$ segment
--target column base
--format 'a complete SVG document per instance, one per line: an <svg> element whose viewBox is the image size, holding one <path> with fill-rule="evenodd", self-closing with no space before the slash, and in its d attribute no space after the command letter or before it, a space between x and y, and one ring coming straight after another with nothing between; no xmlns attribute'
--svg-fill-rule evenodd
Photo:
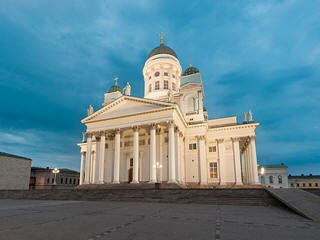
<svg viewBox="0 0 320 240"><path fill-rule="evenodd" d="M152 184L154 184L158 181L154 180L151 180L147 183Z"/></svg>
<svg viewBox="0 0 320 240"><path fill-rule="evenodd" d="M235 185L243 185L243 183L242 182L239 182L235 183Z"/></svg>
<svg viewBox="0 0 320 240"><path fill-rule="evenodd" d="M103 180L99 180L98 183L99 184L104 184L105 182Z"/></svg>
<svg viewBox="0 0 320 240"><path fill-rule="evenodd" d="M220 182L220 185L227 185L226 182Z"/></svg>
<svg viewBox="0 0 320 240"><path fill-rule="evenodd" d="M171 184L177 184L177 182L174 178L173 180L170 180L166 183Z"/></svg>
<svg viewBox="0 0 320 240"><path fill-rule="evenodd" d="M85 184L89 184L89 182L88 181L84 181L81 185Z"/></svg>
<svg viewBox="0 0 320 240"><path fill-rule="evenodd" d="M112 184L120 184L120 181L113 181Z"/></svg>
<svg viewBox="0 0 320 240"><path fill-rule="evenodd" d="M139 181L137 180L133 180L133 181L129 183L131 184L139 184Z"/></svg>
<svg viewBox="0 0 320 240"><path fill-rule="evenodd" d="M208 185L208 183L206 182L200 182L200 185Z"/></svg>

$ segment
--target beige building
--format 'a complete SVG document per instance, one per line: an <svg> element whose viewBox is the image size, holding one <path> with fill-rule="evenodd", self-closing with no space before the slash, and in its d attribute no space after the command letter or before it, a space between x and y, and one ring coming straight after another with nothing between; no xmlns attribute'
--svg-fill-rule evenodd
<svg viewBox="0 0 320 240"><path fill-rule="evenodd" d="M19 156L2 152L0 152L0 190L23 190L29 188L30 170L31 166L31 159L29 158Z"/></svg>
<svg viewBox="0 0 320 240"><path fill-rule="evenodd" d="M288 182L288 167L284 164L283 163L279 164L259 165L258 170L259 177L260 183L268 187L279 188L287 188L289 187Z"/></svg>
<svg viewBox="0 0 320 240"><path fill-rule="evenodd" d="M299 176L288 175L289 182L289 186L292 188L320 188L320 175L311 175L313 174L306 175L302 174Z"/></svg>
<svg viewBox="0 0 320 240"><path fill-rule="evenodd" d="M30 189L67 189L76 187L79 183L79 172L73 170L67 169L59 169L59 173L55 174L53 170L48 167L46 168L32 167L31 169L30 182Z"/></svg>
<svg viewBox="0 0 320 240"><path fill-rule="evenodd" d="M243 122L239 123L236 116L209 119L203 101L205 91L201 74L199 70L191 65L183 72L175 52L163 43L163 37L159 46L153 49L147 58L142 72L144 77L144 98L130 96L131 88L129 82L123 90L118 86L117 79L114 84L104 96L104 101L101 108L95 112L90 104L88 111L88 116L81 121L86 127L86 136L80 144L81 157L80 184L117 184L121 182L140 183L148 183L163 182L184 185L192 184L209 185L226 185L259 184L255 140L255 131L259 124L253 121L252 113L245 114Z"/></svg>

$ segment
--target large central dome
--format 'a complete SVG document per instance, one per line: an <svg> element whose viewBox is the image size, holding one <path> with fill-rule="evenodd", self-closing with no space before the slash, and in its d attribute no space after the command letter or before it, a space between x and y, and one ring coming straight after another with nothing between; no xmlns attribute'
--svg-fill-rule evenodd
<svg viewBox="0 0 320 240"><path fill-rule="evenodd" d="M157 47L152 50L148 56L148 60L151 56L152 57L159 54L166 54L171 55L178 59L177 55L176 54L171 48L167 46L162 43L161 42L160 46Z"/></svg>

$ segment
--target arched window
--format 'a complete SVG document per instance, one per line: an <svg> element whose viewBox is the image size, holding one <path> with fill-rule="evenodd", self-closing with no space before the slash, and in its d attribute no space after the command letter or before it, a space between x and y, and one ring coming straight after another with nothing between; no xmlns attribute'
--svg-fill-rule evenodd
<svg viewBox="0 0 320 240"><path fill-rule="evenodd" d="M157 81L155 83L155 90L159 90L160 88L160 83L161 82Z"/></svg>
<svg viewBox="0 0 320 240"><path fill-rule="evenodd" d="M155 75L155 77L159 77L160 73L161 72L157 72L153 75Z"/></svg>
<svg viewBox="0 0 320 240"><path fill-rule="evenodd" d="M195 98L191 96L187 98L186 101L186 112L195 112Z"/></svg>
<svg viewBox="0 0 320 240"><path fill-rule="evenodd" d="M273 184L274 182L273 176L269 176L269 180L270 184Z"/></svg>
<svg viewBox="0 0 320 240"><path fill-rule="evenodd" d="M172 83L172 90L175 91L176 90L176 86L175 83Z"/></svg>
<svg viewBox="0 0 320 240"><path fill-rule="evenodd" d="M168 81L166 79L164 82L164 89L168 89Z"/></svg>
<svg viewBox="0 0 320 240"><path fill-rule="evenodd" d="M281 184L282 184L282 175L279 175L278 178L278 183Z"/></svg>

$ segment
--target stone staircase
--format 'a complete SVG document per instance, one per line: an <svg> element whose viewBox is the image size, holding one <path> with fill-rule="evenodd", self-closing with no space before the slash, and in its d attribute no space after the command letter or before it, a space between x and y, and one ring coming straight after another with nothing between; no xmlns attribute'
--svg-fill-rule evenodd
<svg viewBox="0 0 320 240"><path fill-rule="evenodd" d="M62 190L19 190L4 190L0 191L0 199L26 199L49 200L67 200L90 201L124 201L147 202L174 203L191 203L202 204L225 205L236 205L259 206L275 205L279 206L280 202L274 198L264 189L183 189L171 189L169 188L157 190L153 189L115 189L109 188L111 189L84 189Z"/></svg>

